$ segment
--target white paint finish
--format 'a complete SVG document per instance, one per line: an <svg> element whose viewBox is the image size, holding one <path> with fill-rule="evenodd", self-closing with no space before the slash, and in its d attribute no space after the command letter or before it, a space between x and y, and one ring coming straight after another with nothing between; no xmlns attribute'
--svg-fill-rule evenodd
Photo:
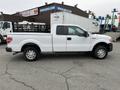
<svg viewBox="0 0 120 90"><path fill-rule="evenodd" d="M67 40L67 36L65 35L56 35L53 39L53 47L55 52L66 52L67 51L66 46Z"/></svg>
<svg viewBox="0 0 120 90"><path fill-rule="evenodd" d="M7 45L9 46L8 47L12 48L13 52L20 52L22 47L24 47L22 46L28 43L33 43L39 46L42 52L65 52L69 51L71 52L78 51L76 52L85 51L92 51L92 50L97 43L103 42L107 44L111 43L110 41L111 37L103 35L91 34L89 32L89 37L83 37L85 36L81 37L76 35L72 36L74 35L56 35L56 27L59 25L61 25L63 24L61 24L56 25L52 25L52 30L51 34L43 33L12 33L8 35L8 37L12 37L13 39L13 41ZM75 26L77 25L64 24L63 25L63 26ZM67 37L71 37L73 39L69 41L68 42Z"/></svg>
<svg viewBox="0 0 120 90"><path fill-rule="evenodd" d="M8 47L12 47L13 51L21 51L22 46L25 44L29 43L33 43L39 46L42 52L46 52L44 51L51 52L52 50L52 38L51 34L47 34L37 33L16 33L12 34L9 36L13 38L13 40L9 45L8 43Z"/></svg>
<svg viewBox="0 0 120 90"><path fill-rule="evenodd" d="M70 35L66 36L71 38L71 40L67 40L67 51L89 51L91 43L90 41L90 37L83 37L75 35Z"/></svg>

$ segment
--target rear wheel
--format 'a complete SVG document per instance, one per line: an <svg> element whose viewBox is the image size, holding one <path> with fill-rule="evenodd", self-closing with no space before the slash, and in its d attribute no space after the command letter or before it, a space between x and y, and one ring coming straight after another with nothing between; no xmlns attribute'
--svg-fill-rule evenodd
<svg viewBox="0 0 120 90"><path fill-rule="evenodd" d="M3 40L0 36L0 44L4 43L3 42Z"/></svg>
<svg viewBox="0 0 120 90"><path fill-rule="evenodd" d="M38 59L39 53L36 48L32 47L28 47L24 49L24 56L27 62L28 61L36 61Z"/></svg>
<svg viewBox="0 0 120 90"><path fill-rule="evenodd" d="M0 37L0 44L2 44L2 39Z"/></svg>
<svg viewBox="0 0 120 90"><path fill-rule="evenodd" d="M107 57L108 53L107 48L104 46L98 46L92 51L94 52L92 52L94 57L98 59L103 59Z"/></svg>

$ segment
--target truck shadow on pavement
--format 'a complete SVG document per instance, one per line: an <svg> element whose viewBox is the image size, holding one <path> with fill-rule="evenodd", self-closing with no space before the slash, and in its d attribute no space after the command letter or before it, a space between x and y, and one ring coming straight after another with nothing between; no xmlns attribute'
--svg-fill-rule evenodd
<svg viewBox="0 0 120 90"><path fill-rule="evenodd" d="M4 43L1 44L0 42L0 46L7 45L5 43L3 44Z"/></svg>
<svg viewBox="0 0 120 90"><path fill-rule="evenodd" d="M72 53L68 54L44 54L40 55L37 61L42 61L47 60L45 61L50 60L54 61L55 59L55 61L58 60L64 60L62 61L67 60L87 60L91 59L96 60L88 54L84 53ZM19 54L12 57L13 62L14 61L24 61L25 60L23 56L23 54Z"/></svg>

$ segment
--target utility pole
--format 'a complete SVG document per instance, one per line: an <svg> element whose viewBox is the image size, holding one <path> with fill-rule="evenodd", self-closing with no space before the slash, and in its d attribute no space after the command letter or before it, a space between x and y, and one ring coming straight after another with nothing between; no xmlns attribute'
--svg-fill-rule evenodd
<svg viewBox="0 0 120 90"><path fill-rule="evenodd" d="M3 12L0 12L0 20L4 20Z"/></svg>

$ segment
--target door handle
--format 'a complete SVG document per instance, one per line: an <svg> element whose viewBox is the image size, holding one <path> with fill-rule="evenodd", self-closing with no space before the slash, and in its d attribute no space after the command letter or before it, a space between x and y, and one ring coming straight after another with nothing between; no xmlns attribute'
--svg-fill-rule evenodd
<svg viewBox="0 0 120 90"><path fill-rule="evenodd" d="M71 37L67 37L67 40L72 40L72 38Z"/></svg>

